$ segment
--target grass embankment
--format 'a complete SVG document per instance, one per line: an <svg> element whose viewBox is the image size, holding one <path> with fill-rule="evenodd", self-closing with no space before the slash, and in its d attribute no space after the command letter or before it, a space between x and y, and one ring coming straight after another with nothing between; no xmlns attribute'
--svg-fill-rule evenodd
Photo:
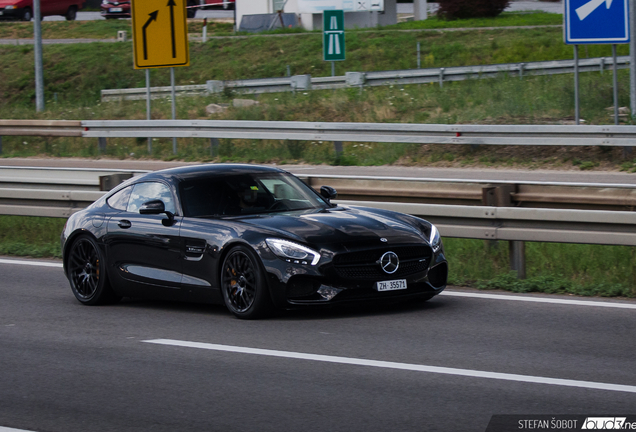
<svg viewBox="0 0 636 432"><path fill-rule="evenodd" d="M374 88L259 95L259 105L242 109L232 107L220 114L208 115L204 107L210 103L228 103L237 95L178 99L178 118L435 123L559 123L573 119L573 81L571 75L549 77L502 78L429 85L393 86ZM99 91L104 88L144 87L144 72L133 70L130 44L45 45L44 54L47 111L34 114L33 55L31 46L0 47L0 118L97 119L145 119L145 102L100 103ZM528 281L516 281L508 272L507 242L486 249L484 241L444 239L451 268L451 283L488 288L501 288L523 291L564 292L589 295L634 296L634 248L527 243ZM366 165L400 163L433 166L483 166L636 169L636 161L623 161L619 151L593 148L549 148L479 147L346 143L344 156L336 160L332 143L222 140L217 161L298 162ZM540 29L433 32L359 31L347 33L347 61L338 63L336 72L405 69L416 68L416 44L422 42L422 67L441 67L572 58L572 48L563 44L561 29L544 28ZM176 69L177 84L202 83L209 79L233 79L283 76L288 64L293 74L330 75L330 64L322 61L321 35L310 33L279 37L219 38L204 44L191 43L192 67ZM59 256L59 235L64 221L0 216L0 254ZM98 156L96 140L3 137L3 156ZM581 113L588 123L605 124L613 122L605 109L612 105L611 73L581 75ZM171 155L171 140L154 140L152 157L210 161L208 140L179 140L179 154ZM535 26L538 19L556 20L549 14L527 14L486 22L443 22L403 23L397 27L422 26L472 27L522 24L503 21L523 19ZM123 158L146 156L146 139L109 139L107 156ZM611 56L609 46L588 46L580 48L581 57ZM170 103L165 100L153 101L152 118L170 118ZM628 75L622 70L619 75L620 105L628 105ZM169 81L167 70L152 70L152 85L167 85ZM107 26L100 37L111 37L117 30ZM93 36L63 36L53 31L48 38ZM619 45L619 55L627 55L627 47ZM114 21L113 26L126 26L130 23Z"/></svg>
<svg viewBox="0 0 636 432"><path fill-rule="evenodd" d="M259 106L248 108L230 108L224 113L208 115L204 107L211 102L229 103L235 95L229 94L200 98L180 98L177 105L177 118L434 123L496 123L507 124L572 122L573 116L573 82L571 74L562 76L514 78L503 76L497 79L446 83L442 89L436 84L354 89L259 95ZM102 119L145 118L145 104L141 102L101 103L99 91L104 88L144 87L144 71L133 70L130 44L48 45L44 47L46 112L39 114L34 113L33 51L31 46L0 46L0 118ZM359 31L347 34L347 61L337 63L337 72L403 69L416 68L416 45L421 42L422 67L439 67L547 60L571 58L572 48L563 44L560 28L461 31L444 33L430 32ZM622 159L621 150L547 148L540 150L524 148L481 148L476 151L460 146L424 146L345 143L345 157L336 161L331 143L309 143L252 142L236 140L221 142L220 160L249 160L257 162L305 161L311 163L370 164L396 163L472 166L495 165L534 167L550 166L633 170L636 164ZM215 39L205 44L191 43L192 66L176 69L176 84L204 83L208 79L238 79L283 76L288 64L293 74L330 75L330 64L321 60L322 36L315 34L283 36ZM90 140L5 137L3 145L4 156L24 156L42 154L56 156L96 156L96 144ZM581 114L588 124L605 124L613 122L606 108L612 105L611 73L592 72L581 75ZM210 160L207 140L179 140L179 155L172 155L171 140L157 140L153 147L153 157ZM145 140L110 140L107 155L115 157L146 156ZM610 56L610 46L582 46L581 57ZM628 106L628 74L622 70L619 76L619 105ZM155 119L170 117L170 103L162 100L153 102L152 115ZM169 70L152 70L152 85L168 85ZM627 54L627 46L619 46L619 54ZM551 14L529 14L522 17L547 16Z"/></svg>

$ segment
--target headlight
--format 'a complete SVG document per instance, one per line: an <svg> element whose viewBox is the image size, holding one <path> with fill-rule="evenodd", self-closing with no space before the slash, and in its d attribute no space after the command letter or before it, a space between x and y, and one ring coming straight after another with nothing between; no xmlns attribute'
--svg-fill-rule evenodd
<svg viewBox="0 0 636 432"><path fill-rule="evenodd" d="M435 226L435 225L431 224L431 231L429 241L434 253L435 253L440 250L441 244L441 238L439 232Z"/></svg>
<svg viewBox="0 0 636 432"><path fill-rule="evenodd" d="M10 6L6 6L5 9L6 10L11 10L16 9L16 6L14 5L8 5Z"/></svg>
<svg viewBox="0 0 636 432"><path fill-rule="evenodd" d="M321 257L320 253L304 246L290 241L279 239L266 239L266 242L269 248L278 256L289 262L293 262L299 264L307 264L316 265L319 261Z"/></svg>

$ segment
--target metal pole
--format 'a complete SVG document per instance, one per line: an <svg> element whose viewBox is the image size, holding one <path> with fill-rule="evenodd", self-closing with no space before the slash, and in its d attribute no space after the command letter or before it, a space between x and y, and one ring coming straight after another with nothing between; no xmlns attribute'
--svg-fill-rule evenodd
<svg viewBox="0 0 636 432"><path fill-rule="evenodd" d="M574 45L574 69L575 91L575 124L578 125L580 124L579 105L579 81L578 58L578 45Z"/></svg>
<svg viewBox="0 0 636 432"><path fill-rule="evenodd" d="M205 43L207 40L207 18L204 18L203 24L202 35L202 43Z"/></svg>
<svg viewBox="0 0 636 432"><path fill-rule="evenodd" d="M35 79L36 101L36 111L39 112L44 111L45 107L44 95L43 72L42 38L41 29L41 15L40 0L33 0L34 16L34 44L35 66Z"/></svg>
<svg viewBox="0 0 636 432"><path fill-rule="evenodd" d="M146 100L147 120L151 120L151 102L150 79L150 69L145 69L146 87ZM152 154L152 138L148 136L147 141L148 155Z"/></svg>
<svg viewBox="0 0 636 432"><path fill-rule="evenodd" d="M509 241L509 250L510 262L511 270L516 271L518 279L526 279L525 250L525 241Z"/></svg>
<svg viewBox="0 0 636 432"><path fill-rule="evenodd" d="M636 117L636 19L635 0L629 0L630 28L630 107L632 120Z"/></svg>
<svg viewBox="0 0 636 432"><path fill-rule="evenodd" d="M343 152L343 142L341 141L334 141L334 149L336 154L336 158L338 158L338 159L342 156Z"/></svg>
<svg viewBox="0 0 636 432"><path fill-rule="evenodd" d="M0 154L2 154L2 136L0 136Z"/></svg>
<svg viewBox="0 0 636 432"><path fill-rule="evenodd" d="M332 72L332 77L335 76L335 61L332 61L331 64L332 68L331 66Z"/></svg>
<svg viewBox="0 0 636 432"><path fill-rule="evenodd" d="M210 155L211 157L215 157L218 156L219 140L218 138L210 138Z"/></svg>
<svg viewBox="0 0 636 432"><path fill-rule="evenodd" d="M172 66L170 69L171 88L172 104L172 120L176 119L176 97L175 86L174 69ZM173 137L173 154L177 154L177 141L176 137Z"/></svg>
<svg viewBox="0 0 636 432"><path fill-rule="evenodd" d="M439 83L441 89L443 86L444 76L444 72L445 68L440 68L439 73Z"/></svg>
<svg viewBox="0 0 636 432"><path fill-rule="evenodd" d="M618 100L618 92L617 69L617 61L616 48L616 44L612 44L613 68L613 85L614 107L614 119L615 125L619 124Z"/></svg>
<svg viewBox="0 0 636 432"><path fill-rule="evenodd" d="M417 68L420 69L421 67L421 57L420 42L417 42Z"/></svg>

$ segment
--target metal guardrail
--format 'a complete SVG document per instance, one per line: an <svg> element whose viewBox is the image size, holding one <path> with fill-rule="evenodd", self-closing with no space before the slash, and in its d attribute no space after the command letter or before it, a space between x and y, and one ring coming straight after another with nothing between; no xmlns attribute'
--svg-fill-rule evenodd
<svg viewBox="0 0 636 432"><path fill-rule="evenodd" d="M311 77L307 74L288 77L221 81L217 80L209 81L205 84L176 86L175 91L178 96L207 95L230 90L246 94L255 94L276 92L332 89L359 86L369 86L439 83L472 79L493 78L506 74L511 76L564 74L574 72L574 60L558 60L550 61L437 68L366 72L347 72L345 76L327 77ZM146 100L146 88L133 88L131 89L105 89L101 91L101 101L132 100ZM598 57L600 58L579 59L579 72L602 71L613 66L613 58ZM151 98L171 97L171 87L151 87ZM629 56L618 56L617 61L617 69L629 68Z"/></svg>
<svg viewBox="0 0 636 432"><path fill-rule="evenodd" d="M91 120L81 122L84 137L153 137L255 139L358 142L411 143L431 144L514 145L603 146L633 146L636 138L636 126L620 125L456 125L434 124L308 122L212 120Z"/></svg>
<svg viewBox="0 0 636 432"><path fill-rule="evenodd" d="M525 278L525 241L636 246L636 211L615 211L621 208L632 209L636 201L636 185L577 184L539 183L518 184L510 182L487 183L487 181L389 178L355 178L344 176L300 175L306 182L316 188L326 183L340 189L340 196L335 202L346 205L357 205L375 207L421 216L436 224L444 237L451 237L510 241L510 265L520 278ZM106 179L115 180L111 187L125 177L141 173L143 171L0 167L0 214L57 217L67 217L102 196ZM613 211L564 208L528 208L515 206L532 204L534 199L535 206L554 205L605 207L611 202ZM431 199L453 204L430 204ZM544 193L551 188L556 188L557 193Z"/></svg>
<svg viewBox="0 0 636 432"><path fill-rule="evenodd" d="M108 138L113 137L155 137L253 139L355 142L493 145L547 145L570 146L633 146L636 138L636 126L620 125L467 125L384 123L365 123L258 121L222 120L98 120L78 121L0 120L0 135L67 136Z"/></svg>
<svg viewBox="0 0 636 432"><path fill-rule="evenodd" d="M0 119L0 136L35 136L82 137L81 121L59 120L4 120Z"/></svg>

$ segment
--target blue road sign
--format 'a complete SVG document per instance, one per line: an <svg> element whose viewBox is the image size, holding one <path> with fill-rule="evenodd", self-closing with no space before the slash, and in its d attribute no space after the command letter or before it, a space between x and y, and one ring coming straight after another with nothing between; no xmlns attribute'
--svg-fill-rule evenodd
<svg viewBox="0 0 636 432"><path fill-rule="evenodd" d="M630 42L628 0L564 0L564 38L566 44L621 44Z"/></svg>

